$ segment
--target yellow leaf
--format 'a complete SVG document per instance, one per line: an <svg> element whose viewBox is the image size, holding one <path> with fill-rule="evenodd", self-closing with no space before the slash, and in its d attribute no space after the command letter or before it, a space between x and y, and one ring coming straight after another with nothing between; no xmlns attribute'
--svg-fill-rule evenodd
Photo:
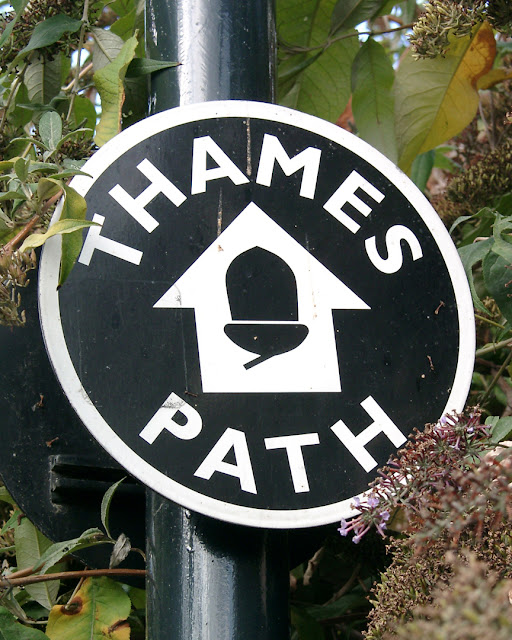
<svg viewBox="0 0 512 640"><path fill-rule="evenodd" d="M480 90L486 90L491 88L497 84L504 81L512 78L512 69L499 68L493 69L487 73L478 80L477 87Z"/></svg>
<svg viewBox="0 0 512 640"><path fill-rule="evenodd" d="M125 98L124 81L127 69L134 56L138 41L135 35L125 42L119 53L114 60L94 73L93 79L101 98L102 112L96 131L95 142L100 147L116 135L120 130L121 124L122 108Z"/></svg>
<svg viewBox="0 0 512 640"><path fill-rule="evenodd" d="M477 111L479 98L477 86L479 79L489 72L492 67L496 54L496 44L493 31L488 23L482 23L472 34L462 38L452 38L450 48L443 58L413 60L411 50L406 54L397 72L395 84L395 123L399 152L399 166L408 173L416 156L435 147L456 135L470 123Z"/></svg>
<svg viewBox="0 0 512 640"><path fill-rule="evenodd" d="M73 598L67 605L54 606L50 613L46 633L50 640L130 640L130 628L127 620L131 607L130 599L119 584L105 577L87 579Z"/></svg>

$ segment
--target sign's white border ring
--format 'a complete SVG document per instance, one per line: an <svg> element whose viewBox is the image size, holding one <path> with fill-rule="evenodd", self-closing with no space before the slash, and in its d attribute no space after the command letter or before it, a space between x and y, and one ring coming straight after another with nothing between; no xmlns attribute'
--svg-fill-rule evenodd
<svg viewBox="0 0 512 640"><path fill-rule="evenodd" d="M442 222L425 197L393 163L365 142L333 124L310 115L272 104L243 101L220 101L180 107L156 114L130 127L104 146L89 160L83 169L93 177L76 176L71 185L84 196L104 170L128 150L147 138L167 129L198 120L225 117L257 118L292 125L318 134L343 146L357 154L384 174L412 204L430 231L444 257L452 282L458 307L460 334L458 363L452 389L444 412L462 411L468 395L473 370L475 346L475 331L472 300L466 276L456 250ZM356 513L351 507L354 498L315 508L295 510L270 510L251 508L232 504L204 496L177 483L155 469L128 447L106 422L91 401L81 383L70 357L63 333L57 288L61 250L61 239L57 236L47 241L41 259L39 281L39 305L43 336L52 364L65 393L84 424L110 455L142 482L154 490L190 509L212 517L243 525L266 528L305 528L331 523Z"/></svg>

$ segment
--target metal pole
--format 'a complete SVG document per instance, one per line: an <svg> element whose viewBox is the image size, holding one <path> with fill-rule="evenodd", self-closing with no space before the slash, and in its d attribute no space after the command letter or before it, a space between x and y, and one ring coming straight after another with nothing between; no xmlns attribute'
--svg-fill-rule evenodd
<svg viewBox="0 0 512 640"><path fill-rule="evenodd" d="M147 594L147 638L152 640L282 640L289 637L288 612L288 566L287 537L285 532L250 529L220 522L185 510L155 493L148 491L147 518L147 545L148 567ZM152 79L150 111L154 113L175 106L220 99L244 99L274 102L275 33L273 0L146 0L146 26L148 54L151 58L180 61L180 67L155 74Z"/></svg>

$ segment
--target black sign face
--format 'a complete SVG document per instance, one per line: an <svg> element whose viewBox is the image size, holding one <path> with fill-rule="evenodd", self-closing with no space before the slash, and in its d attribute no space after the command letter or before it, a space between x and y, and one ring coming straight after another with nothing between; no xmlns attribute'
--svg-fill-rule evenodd
<svg viewBox="0 0 512 640"><path fill-rule="evenodd" d="M213 517L251 526L283 528L306 527L332 522L351 513L351 503L414 428L436 420L445 412L462 409L470 386L474 352L474 326L469 288L455 249L438 216L411 182L377 151L336 126L282 107L250 102L205 103L161 113L131 127L101 149L83 169L93 177L76 177L72 185L87 198L89 218L98 223L84 234L83 250L67 283L57 292L61 238L53 238L45 247L41 265L40 300L43 331L53 366L71 403L94 437L131 473L158 492L187 507Z"/></svg>

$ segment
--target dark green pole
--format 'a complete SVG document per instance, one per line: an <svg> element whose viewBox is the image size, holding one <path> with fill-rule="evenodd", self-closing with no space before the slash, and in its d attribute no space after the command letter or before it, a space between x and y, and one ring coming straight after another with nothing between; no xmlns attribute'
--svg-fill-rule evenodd
<svg viewBox="0 0 512 640"><path fill-rule="evenodd" d="M147 518L147 546L148 568L147 591L147 640L284 640L289 637L288 612L288 556L285 532L252 529L224 523L186 510L155 493L148 491ZM181 67L153 74L151 90L151 113L176 106L221 99L242 99L274 102L275 33L273 0L146 0L146 26L148 54L151 58L180 61Z"/></svg>

